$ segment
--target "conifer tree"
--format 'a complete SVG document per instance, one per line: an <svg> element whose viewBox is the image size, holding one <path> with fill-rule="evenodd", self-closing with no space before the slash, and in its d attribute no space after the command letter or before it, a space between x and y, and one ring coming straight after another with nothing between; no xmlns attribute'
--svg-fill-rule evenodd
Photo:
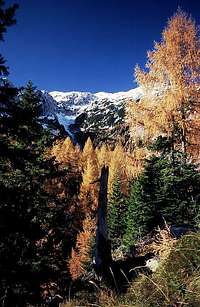
<svg viewBox="0 0 200 307"><path fill-rule="evenodd" d="M199 81L200 75L199 71L200 55L200 42L199 31L193 20L182 11L178 10L178 12L170 19L166 28L163 33L162 40L160 43L155 43L154 50L148 53L147 71L143 71L137 66L135 72L137 81L144 93L144 95L139 104L130 104L128 110L128 121L132 131L133 137L140 138L148 142L159 135L165 135L169 137L173 140L172 144L177 150L181 150L185 153L187 150L192 151L194 156L194 150L199 151L199 145L197 139L199 138L200 116L200 102Z"/></svg>
<svg viewBox="0 0 200 307"><path fill-rule="evenodd" d="M82 161L83 169L87 164L87 160L91 158L91 156L93 160L94 159L96 158L96 154L94 149L93 144L90 138L88 138L83 149L82 156Z"/></svg>
<svg viewBox="0 0 200 307"><path fill-rule="evenodd" d="M124 197L121 192L121 186L120 179L118 175L116 175L113 185L112 189L112 193L108 204L107 215L107 223L108 227L109 239L111 240L112 248L114 249L120 246L122 242L122 238L124 233L124 227L125 209L126 209L124 201Z"/></svg>
<svg viewBox="0 0 200 307"><path fill-rule="evenodd" d="M79 147L74 145L71 140L70 137L68 137L63 141L57 141L53 146L51 151L51 155L55 157L56 161L57 161L64 167L65 167L69 168L71 172L77 172L81 170L81 165L80 156L81 156Z"/></svg>
<svg viewBox="0 0 200 307"><path fill-rule="evenodd" d="M19 96L12 97L11 104L9 110L9 118L6 112L3 116L0 137L1 146L0 159L0 184L1 198L0 213L2 220L0 221L1 229L0 241L1 247L0 253L1 289L1 298L5 293L9 287L9 293L6 298L8 306L12 306L12 299L17 304L18 300L24 301L30 299L30 290L31 284L33 293L39 292L39 282L33 282L33 275L40 272L42 259L40 259L35 242L45 234L45 229L49 227L47 220L50 213L47 194L44 190L44 179L49 173L50 164L44 159L44 149L47 144L46 132L42 128L38 121L38 118L35 112L31 113L34 115L28 122L23 114L29 114L30 106L34 107L39 104L40 100L36 101L37 94L33 91L28 104L26 88ZM0 88L1 94L10 89L8 85ZM6 96L9 102L10 96ZM27 104L23 104L25 98ZM32 105L33 100L36 104Z"/></svg>
<svg viewBox="0 0 200 307"><path fill-rule="evenodd" d="M121 181L124 176L123 176L125 173L125 157L123 147L119 144L118 143L112 152L111 151L110 157L109 170L108 189L108 195L109 199L112 193L113 183L117 175L118 176L119 176Z"/></svg>
<svg viewBox="0 0 200 307"><path fill-rule="evenodd" d="M91 214L93 217L96 212L98 199L99 183L99 173L98 169L97 160L95 156L93 160L91 156L91 158L87 160L87 163L84 169L82 178L82 182L80 188L80 200L81 206L86 214Z"/></svg>
<svg viewBox="0 0 200 307"><path fill-rule="evenodd" d="M94 150L92 142L90 138L88 138L88 139L83 150L82 157L82 167L83 171L82 176L82 182L80 188L80 200L81 206L87 215L88 214L92 214L92 215L96 214L97 204L99 185L99 173L97 157L95 150Z"/></svg>
<svg viewBox="0 0 200 307"><path fill-rule="evenodd" d="M91 260L91 251L94 237L95 233L95 221L88 217L83 221L83 230L78 234L76 243L76 247L72 249L71 257L69 261L69 268L72 279L73 280L75 280L81 277L87 270L87 266Z"/></svg>
<svg viewBox="0 0 200 307"><path fill-rule="evenodd" d="M104 165L108 165L110 161L110 152L106 144L103 144L101 147L96 150L96 152L98 160L99 168L101 169Z"/></svg>
<svg viewBox="0 0 200 307"><path fill-rule="evenodd" d="M30 124L30 121L34 121L39 118L40 113L39 111L41 103L40 101L41 97L41 93L40 95L36 88L37 87L34 87L32 82L30 81L29 81L26 86L25 89L22 90L20 97L18 107L19 105L19 111L22 118L20 118L20 121L22 121L26 122Z"/></svg>
<svg viewBox="0 0 200 307"><path fill-rule="evenodd" d="M63 277L66 281L69 277L66 267L66 261L77 234L77 227L82 228L82 221L77 223L78 212L74 195L78 193L79 185L71 174L62 173L62 177L52 163L52 159L46 158L46 148L49 143L49 135L43 128L39 121L40 98L39 93L30 81L24 89L15 89L7 79L1 77L0 84L0 192L1 196L0 211L0 273L0 299L2 306L19 306L36 305L41 302L41 285L50 281L61 281ZM14 16L16 6L3 10L3 1L0 1L0 41L8 25L15 23ZM64 181L67 187L68 197L62 200L55 196L54 191L47 191L46 181L54 180L55 176L59 177L59 181ZM0 58L0 72L1 76L7 73L4 60Z"/></svg>
<svg viewBox="0 0 200 307"><path fill-rule="evenodd" d="M154 195L155 189L153 182L149 180L159 180L158 173L150 170L149 171L147 176L146 173L140 175L138 179L134 179L131 189L129 197L127 201L126 229L125 234L123 240L125 246L128 247L132 246L143 236L148 233L148 231L152 230L155 225L152 225L151 223L155 214L158 214L155 212L155 208L152 203L153 202L148 202L148 191L144 191L144 187L148 190L150 195Z"/></svg>
<svg viewBox="0 0 200 307"><path fill-rule="evenodd" d="M13 115L13 109L15 108L15 104L17 92L17 89L10 85L9 81L4 77L8 75L8 67L6 66L6 62L3 56L0 53L0 115L1 127L3 130L3 125L8 125L9 121L8 116L9 118L11 111ZM7 31L8 27L13 25L16 23L15 16L16 11L18 7L19 6L15 4L7 8L4 8L5 2L1 0L0 1L0 41L4 41L4 36Z"/></svg>
<svg viewBox="0 0 200 307"><path fill-rule="evenodd" d="M71 137L68 137L64 140L62 150L63 151L63 155L67 154L65 155L69 156L69 159L72 158L72 155L75 154L75 149L73 144L70 138Z"/></svg>
<svg viewBox="0 0 200 307"><path fill-rule="evenodd" d="M133 183L128 203L128 207L126 225L126 233L124 237L124 241L126 246L132 245L141 237L145 235L155 227L163 225L165 220L168 224L182 225L183 224L196 225L199 208L199 197L200 193L199 184L200 177L195 165L194 165L183 158L183 154L180 152L174 152L173 160L170 153L170 145L166 141L160 156L153 156L149 159L147 161L143 172Z"/></svg>
<svg viewBox="0 0 200 307"><path fill-rule="evenodd" d="M7 31L7 29L8 27L13 25L16 23L15 16L16 11L18 7L18 5L17 4L13 4L13 5L7 8L4 8L5 2L6 1L0 0L0 41L3 41L4 39L4 35ZM5 60L1 54L0 55L0 76L6 76L8 73L8 69L5 65Z"/></svg>
<svg viewBox="0 0 200 307"><path fill-rule="evenodd" d="M97 158L93 145L90 139L88 139L84 148L82 155L82 168L83 166L82 181L80 186L79 201L80 206L79 209L79 214L82 214L83 224L82 231L78 234L75 247L72 251L71 258L69 262L69 267L72 279L76 279L84 274L86 268L85 266L90 258L92 250L92 243L95 235L96 217L98 201L99 183L99 174Z"/></svg>

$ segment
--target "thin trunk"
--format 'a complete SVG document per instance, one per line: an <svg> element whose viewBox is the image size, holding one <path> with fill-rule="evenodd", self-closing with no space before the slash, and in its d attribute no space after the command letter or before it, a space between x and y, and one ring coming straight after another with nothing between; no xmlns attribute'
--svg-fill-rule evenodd
<svg viewBox="0 0 200 307"><path fill-rule="evenodd" d="M95 264L97 269L102 269L104 266L108 266L110 262L111 264L112 259L111 252L111 245L108 239L107 228L106 216L107 214L107 200L108 178L108 167L104 166L101 171L100 186L99 198L98 203L97 221L96 240L96 247L95 260Z"/></svg>

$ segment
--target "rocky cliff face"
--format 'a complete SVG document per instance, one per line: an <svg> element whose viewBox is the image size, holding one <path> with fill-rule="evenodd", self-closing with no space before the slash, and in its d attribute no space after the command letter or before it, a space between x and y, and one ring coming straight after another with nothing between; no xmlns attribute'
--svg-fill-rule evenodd
<svg viewBox="0 0 200 307"><path fill-rule="evenodd" d="M60 92L56 91L48 93L49 92L42 91L42 103L41 105L42 117L44 125L50 129L54 135L59 134L60 132L70 136L74 142L84 142L84 138L90 135L95 141L96 145L105 142L112 144L121 137L126 138L127 128L124 122L125 106L128 101L138 101L142 95L140 87L126 92L112 93L99 92L94 94L87 92Z"/></svg>

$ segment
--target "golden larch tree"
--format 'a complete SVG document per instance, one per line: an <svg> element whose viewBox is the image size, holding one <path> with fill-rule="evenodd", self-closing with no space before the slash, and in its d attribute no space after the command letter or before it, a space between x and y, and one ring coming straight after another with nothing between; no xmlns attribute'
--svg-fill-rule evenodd
<svg viewBox="0 0 200 307"><path fill-rule="evenodd" d="M147 70L143 71L137 66L135 70L136 79L144 94L141 100L138 104L129 104L128 111L128 121L132 134L135 138L140 137L147 142L151 139L159 135L165 135L169 136L176 147L184 152L195 148L199 151L197 141L200 136L199 131L200 121L200 38L198 29L193 20L185 13L178 9L176 14L170 19L166 28L163 32L161 42L154 45L154 50L148 53Z"/></svg>
<svg viewBox="0 0 200 307"><path fill-rule="evenodd" d="M80 186L80 192L79 196L80 210L83 215L83 230L79 234L77 238L76 245L75 249L72 250L71 258L69 264L69 268L73 279L76 279L85 273L85 265L90 259L91 243L95 235L96 225L96 216L98 203L99 183L99 174L97 158L96 153L93 148L90 138L86 143L86 145L83 151L83 156L82 165L83 169L82 178L82 182Z"/></svg>
<svg viewBox="0 0 200 307"><path fill-rule="evenodd" d="M81 206L86 214L90 214L94 216L95 213L97 208L97 204L99 187L99 173L97 161L95 153L93 153L93 154L86 162L83 172L82 178L82 182L80 188L80 200Z"/></svg>
<svg viewBox="0 0 200 307"><path fill-rule="evenodd" d="M83 169L87 163L87 160L91 158L89 157L93 157L95 154L95 152L92 141L91 141L90 137L89 137L86 142L83 149L82 156L81 161L82 159L82 163Z"/></svg>
<svg viewBox="0 0 200 307"><path fill-rule="evenodd" d="M101 147L96 149L97 158L99 167L100 170L103 166L108 166L108 165L110 161L110 151L107 145L105 144L104 143Z"/></svg>
<svg viewBox="0 0 200 307"><path fill-rule="evenodd" d="M89 262L90 260L91 262L90 255L91 248L92 242L92 240L95 234L95 225L94 220L90 219L92 218L87 217L83 222L83 231L80 232L77 237L76 247L72 249L71 257L69 261L69 269L72 279L75 280L82 276L86 271L86 267Z"/></svg>
<svg viewBox="0 0 200 307"><path fill-rule="evenodd" d="M79 146L75 146L69 137L68 137L63 141L59 141L52 147L52 151L51 152L52 156L55 156L57 162L64 166L68 166L72 168L77 171L79 170L81 165L80 158L80 150Z"/></svg>

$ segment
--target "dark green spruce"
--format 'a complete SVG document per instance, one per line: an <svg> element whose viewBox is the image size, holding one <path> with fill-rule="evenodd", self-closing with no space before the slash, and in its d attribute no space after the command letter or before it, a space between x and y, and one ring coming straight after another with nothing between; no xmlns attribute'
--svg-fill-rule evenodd
<svg viewBox="0 0 200 307"><path fill-rule="evenodd" d="M154 155L146 161L146 164L143 173L133 182L130 195L128 202L128 209L126 223L126 233L124 237L124 242L127 247L131 246L139 239L158 226L162 227L166 221L170 225L188 225L195 226L198 224L197 217L199 213L200 201L200 177L196 166L189 161L183 153L175 151L172 153L170 149L169 142L163 139L162 147L159 139L157 150L161 150L159 155Z"/></svg>
<svg viewBox="0 0 200 307"><path fill-rule="evenodd" d="M124 197L121 191L121 184L119 176L117 175L114 181L112 189L112 192L108 206L107 221L108 225L109 239L111 240L112 248L113 249L115 249L121 245L124 231L124 212L125 210Z"/></svg>

